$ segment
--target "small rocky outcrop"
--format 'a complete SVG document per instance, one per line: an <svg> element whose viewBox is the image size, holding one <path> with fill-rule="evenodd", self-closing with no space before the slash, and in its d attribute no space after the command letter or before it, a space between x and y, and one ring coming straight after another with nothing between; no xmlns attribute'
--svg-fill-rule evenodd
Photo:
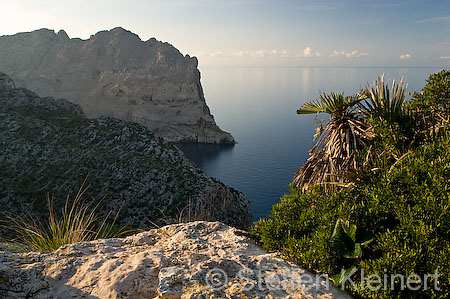
<svg viewBox="0 0 450 299"><path fill-rule="evenodd" d="M92 118L103 116L111 117L130 122L135 122L145 126L168 141L187 141L213 143L234 143L233 137L228 133L221 130L216 124L205 101L200 80L200 73L197 68L198 62L195 57L184 56L171 45L152 38L144 42L135 34L121 28L116 28L109 31L100 31L88 40L70 39L62 29L56 34L53 30L42 29L31 32L0 37L0 71L9 75L19 87L25 87L44 97L64 98L80 106L87 117Z"/></svg>
<svg viewBox="0 0 450 299"><path fill-rule="evenodd" d="M8 76L0 73L0 206L0 220L4 220L5 215L47 217L46 193L54 194L56 210L63 205L69 190L76 191L88 175L87 185L91 185L86 194L86 200L104 198L99 209L103 215L117 215L117 224L145 228L186 220L218 220L237 227L246 228L251 224L250 204L243 194L207 176L185 157L179 149L158 137L141 125L109 118L87 119L78 106L65 100L42 98L25 88L14 88L14 84Z"/></svg>
<svg viewBox="0 0 450 299"><path fill-rule="evenodd" d="M331 285L329 281L305 271L293 264L284 261L275 254L266 253L247 239L244 232L218 222L194 222L190 223L170 225L159 229L155 229L122 239L110 239L66 245L51 253L42 252L14 253L0 250L0 298L181 298L321 298L350 298Z"/></svg>

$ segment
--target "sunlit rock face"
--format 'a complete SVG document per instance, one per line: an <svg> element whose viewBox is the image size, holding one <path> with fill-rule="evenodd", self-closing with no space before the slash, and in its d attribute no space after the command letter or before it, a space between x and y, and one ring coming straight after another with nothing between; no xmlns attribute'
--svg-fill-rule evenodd
<svg viewBox="0 0 450 299"><path fill-rule="evenodd" d="M86 116L92 118L107 116L144 125L168 141L188 141L212 143L234 143L233 137L228 133L221 130L216 124L205 101L200 81L200 73L197 68L198 62L195 57L183 56L175 47L152 38L144 42L135 34L122 28L116 28L109 31L101 31L92 36L88 40L70 39L64 31L55 32L47 29L42 29L31 32L0 37L0 71L8 74L18 86L30 89L43 97L49 96L66 99L81 106Z"/></svg>
<svg viewBox="0 0 450 299"><path fill-rule="evenodd" d="M197 222L171 225L148 231L122 239L107 239L66 245L53 252L10 253L0 246L0 298L135 298L174 299L207 298L302 299L350 299L348 295L342 293L326 280L306 271L291 263L283 261L274 253L267 253L247 239L244 232L218 222Z"/></svg>

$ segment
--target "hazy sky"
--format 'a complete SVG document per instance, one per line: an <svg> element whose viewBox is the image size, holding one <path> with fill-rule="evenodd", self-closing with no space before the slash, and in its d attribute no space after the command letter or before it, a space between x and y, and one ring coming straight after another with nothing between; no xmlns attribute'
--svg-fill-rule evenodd
<svg viewBox="0 0 450 299"><path fill-rule="evenodd" d="M243 65L264 66L286 65L297 66L419 66L450 67L450 0L410 0L406 1L364 0L309 1L297 0L260 1L256 0L164 0L74 0L70 1L38 0L0 0L0 35L6 35L43 28L66 31L70 37L87 38L98 31L120 26L137 33L143 41L153 37L172 44L183 53L199 57L200 66L218 65L231 66Z"/></svg>

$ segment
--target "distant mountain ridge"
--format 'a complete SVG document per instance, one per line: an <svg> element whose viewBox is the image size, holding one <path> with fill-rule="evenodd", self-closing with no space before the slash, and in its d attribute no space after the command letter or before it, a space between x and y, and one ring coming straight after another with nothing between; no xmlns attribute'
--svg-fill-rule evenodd
<svg viewBox="0 0 450 299"><path fill-rule="evenodd" d="M234 143L234 138L228 133L221 130L216 124L206 103L201 85L197 59L188 55L184 56L171 45L152 38L144 42L136 34L119 27L108 31L100 31L86 40L75 38L71 40L63 30L56 33L52 30L44 29L7 36L0 36L0 71L9 75L19 87L25 87L35 92L42 97L63 98L81 106L86 116L90 118L105 116L138 123L145 126L168 141L187 141L211 143Z"/></svg>
<svg viewBox="0 0 450 299"><path fill-rule="evenodd" d="M118 211L117 224L146 228L176 222L182 217L183 219L220 221L236 227L247 228L251 223L250 205L246 197L241 193L207 176L185 157L179 149L155 135L143 126L110 118L87 119L78 106L65 100L42 98L27 89L14 87L14 82L6 75L0 72L0 206L0 220L5 220L3 212L14 216L30 214L36 217L45 217L47 210L46 193L54 194L56 210L60 208L70 190L76 191L88 174L87 183L91 185L86 194L88 199L105 197L99 210L105 216L110 210L114 216Z"/></svg>

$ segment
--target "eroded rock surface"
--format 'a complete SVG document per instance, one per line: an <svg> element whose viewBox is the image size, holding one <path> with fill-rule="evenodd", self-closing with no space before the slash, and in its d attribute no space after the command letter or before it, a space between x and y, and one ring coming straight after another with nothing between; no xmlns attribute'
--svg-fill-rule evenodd
<svg viewBox="0 0 450 299"><path fill-rule="evenodd" d="M171 45L152 38L144 42L135 34L121 28L116 28L109 31L100 31L87 40L70 39L64 31L55 32L47 29L42 29L31 32L0 37L0 71L9 75L19 87L25 87L35 92L42 97L63 98L81 106L87 117L92 118L106 116L142 124L169 141L188 141L212 143L234 143L234 138L230 134L219 129L206 104L200 81L200 73L197 68L198 62L195 57L184 56Z"/></svg>
<svg viewBox="0 0 450 299"><path fill-rule="evenodd" d="M266 253L247 239L244 232L218 222L191 222L191 223L171 225L145 232L122 239L111 239L80 243L64 246L52 253L37 252L23 253L0 252L0 297L5 298L179 298L322 298L349 298L324 280L290 263L284 261L274 254Z"/></svg>

